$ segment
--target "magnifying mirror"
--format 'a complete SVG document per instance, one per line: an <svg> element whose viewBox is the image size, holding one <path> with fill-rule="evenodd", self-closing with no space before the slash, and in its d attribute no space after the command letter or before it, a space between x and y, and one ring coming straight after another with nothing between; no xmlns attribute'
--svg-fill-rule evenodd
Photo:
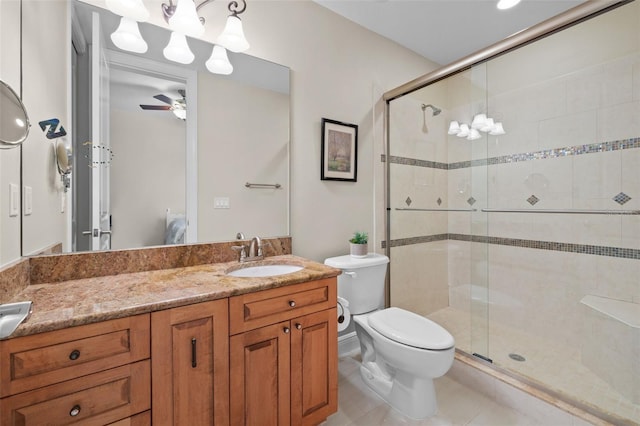
<svg viewBox="0 0 640 426"><path fill-rule="evenodd" d="M20 145L28 136L30 125L27 113L23 104L18 96L9 85L0 80L0 149L9 149Z"/></svg>
<svg viewBox="0 0 640 426"><path fill-rule="evenodd" d="M65 192L69 189L70 185L70 181L69 176L71 174L72 166L72 155L73 155L71 146L67 143L65 139L57 139L55 143L55 156L57 168L59 173L60 173Z"/></svg>

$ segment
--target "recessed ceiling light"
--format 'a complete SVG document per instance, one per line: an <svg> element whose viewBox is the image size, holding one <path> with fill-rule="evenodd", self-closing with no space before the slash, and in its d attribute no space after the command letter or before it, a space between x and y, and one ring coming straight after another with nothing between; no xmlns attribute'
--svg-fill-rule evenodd
<svg viewBox="0 0 640 426"><path fill-rule="evenodd" d="M520 2L520 0L499 0L497 6L497 8L502 10L511 8Z"/></svg>

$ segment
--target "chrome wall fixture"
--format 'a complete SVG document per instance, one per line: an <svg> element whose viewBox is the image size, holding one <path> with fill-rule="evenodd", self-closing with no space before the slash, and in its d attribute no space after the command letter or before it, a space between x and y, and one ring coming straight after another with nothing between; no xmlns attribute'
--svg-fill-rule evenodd
<svg viewBox="0 0 640 426"><path fill-rule="evenodd" d="M161 5L163 15L172 32L168 43L162 52L166 59L183 64L190 64L195 58L189 47L186 36L199 38L204 32L204 18L198 16L198 10L215 0L205 0L196 6L195 0L174 0L170 1ZM217 37L210 57L205 64L208 70L213 73L226 75L233 73L233 67L228 58L227 50L234 52L244 52L250 47L245 37L241 21L238 15L242 14L246 9L246 0L232 1L228 5L228 10L232 13L228 16L223 32ZM120 49L137 53L145 53L149 47L139 31L138 22L148 21L150 14L142 0L106 0L107 8L115 14L121 16L120 24L116 30L111 36L111 40Z"/></svg>

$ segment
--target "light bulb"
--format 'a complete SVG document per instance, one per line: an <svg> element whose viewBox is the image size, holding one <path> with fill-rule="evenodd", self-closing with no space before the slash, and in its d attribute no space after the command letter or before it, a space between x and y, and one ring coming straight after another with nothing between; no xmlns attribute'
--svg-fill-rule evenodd
<svg viewBox="0 0 640 426"><path fill-rule="evenodd" d="M136 53L145 53L148 49L148 45L142 37L140 33L138 25L136 21L123 16L118 27L114 33L112 33L110 37L113 43L120 49Z"/></svg>
<svg viewBox="0 0 640 426"><path fill-rule="evenodd" d="M205 65L208 70L212 73L226 75L233 73L233 67L228 58L226 49L221 46L214 45L210 58L206 61Z"/></svg>
<svg viewBox="0 0 640 426"><path fill-rule="evenodd" d="M196 58L189 48L184 34L173 32L172 31L169 43L163 50L163 54L166 59L183 64L190 64Z"/></svg>
<svg viewBox="0 0 640 426"><path fill-rule="evenodd" d="M242 21L237 16L231 15L227 18L225 27L222 33L217 37L216 44L221 46L230 51L235 52L242 52L247 50L250 46L244 35L242 24Z"/></svg>

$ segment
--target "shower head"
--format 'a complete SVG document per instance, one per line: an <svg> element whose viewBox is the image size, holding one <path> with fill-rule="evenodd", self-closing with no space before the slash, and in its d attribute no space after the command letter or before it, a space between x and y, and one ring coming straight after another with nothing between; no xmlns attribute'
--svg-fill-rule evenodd
<svg viewBox="0 0 640 426"><path fill-rule="evenodd" d="M421 108L424 112L427 107L428 107L432 109L432 116L435 116L441 113L441 109L434 106L430 104L423 104L422 103Z"/></svg>

